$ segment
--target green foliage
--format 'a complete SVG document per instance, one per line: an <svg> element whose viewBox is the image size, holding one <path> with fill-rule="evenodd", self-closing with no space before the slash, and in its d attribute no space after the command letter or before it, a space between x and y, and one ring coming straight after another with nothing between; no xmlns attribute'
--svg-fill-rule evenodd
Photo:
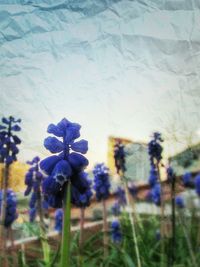
<svg viewBox="0 0 200 267"><path fill-rule="evenodd" d="M109 250L108 256L104 259L103 254L103 238L102 231L97 231L91 234L85 241L83 245L82 254L80 254L79 245L79 232L76 232L71 239L70 246L70 267L115 267L119 266L128 267L137 267L136 262L136 257L134 247L134 243L131 232L131 225L126 213L123 213L121 217L121 225L123 236L123 240L121 244L116 245L110 241L108 250ZM141 258L142 267L160 267L160 241L156 239L156 231L160 226L160 218L157 216L142 216L141 218L137 217L136 229L139 249ZM184 231L183 226L184 225L190 240L193 252L198 266L200 266L200 257L197 242L198 240L197 235L199 222L199 218L194 215L192 218L184 216L185 223L183 223L177 215L176 236L175 261L173 267L194 267L194 266L191 260L191 252L188 248ZM57 243L57 248L52 249L50 256L50 261L47 265L41 258L33 258L31 259L25 255L25 252L20 250L18 254L18 267L58 267L60 259L60 245ZM165 247L166 249L165 254L166 256L165 267L171 266L169 264L170 250L170 238L165 238ZM32 248L33 253L37 252L38 253L41 248ZM10 259L12 254L9 259L11 267L13 261Z"/></svg>

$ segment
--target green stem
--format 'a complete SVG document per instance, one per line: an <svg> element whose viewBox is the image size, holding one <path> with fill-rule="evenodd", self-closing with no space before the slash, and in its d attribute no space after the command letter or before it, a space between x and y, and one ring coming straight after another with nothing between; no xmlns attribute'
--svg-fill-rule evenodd
<svg viewBox="0 0 200 267"><path fill-rule="evenodd" d="M137 262L137 267L141 267L140 253L139 250L137 237L136 232L135 222L136 220L134 209L132 212L129 210L129 212L128 211L129 218L131 225L133 237L133 239L135 247L135 251ZM130 193L129 195L128 185L126 179L123 174L122 179L122 180L124 184L126 199L128 207L130 209L130 208L131 206Z"/></svg>
<svg viewBox="0 0 200 267"><path fill-rule="evenodd" d="M175 174L172 178L171 187L171 204L172 212L171 210L172 216L171 215L172 230L171 247L171 253L170 266L173 266L175 261L175 257L176 253L175 254L176 248L176 222L175 205L175 192L176 194L175 186L176 180Z"/></svg>
<svg viewBox="0 0 200 267"><path fill-rule="evenodd" d="M48 237L47 239L46 229L44 221L44 213L42 207L42 197L41 192L39 189L37 196L37 201L38 211L40 222L39 224L40 228L40 236L42 245L43 255L44 261L47 267L50 261L50 247L48 243Z"/></svg>
<svg viewBox="0 0 200 267"><path fill-rule="evenodd" d="M160 193L160 200L161 204L160 208L161 214L161 223L160 227L161 235L161 261L160 266L163 267L165 266L165 232L165 206L164 193L164 189L162 184L160 172L159 164L157 161L156 166L158 175L158 179L160 183L161 192Z"/></svg>
<svg viewBox="0 0 200 267"><path fill-rule="evenodd" d="M6 215L7 199L7 187L9 175L9 165L7 164L5 164L3 175L2 180L3 178L2 185L2 199L1 206L0 223L0 265L1 267L4 258L6 254L6 246L5 229L5 219Z"/></svg>
<svg viewBox="0 0 200 267"><path fill-rule="evenodd" d="M106 200L104 200L102 201L103 207L103 237L104 253L104 258L105 260L108 256L108 226L107 215Z"/></svg>
<svg viewBox="0 0 200 267"><path fill-rule="evenodd" d="M80 208L80 229L79 244L79 266L81 267L83 264L83 245L84 235L83 237L84 231L84 222L85 212L85 208Z"/></svg>
<svg viewBox="0 0 200 267"><path fill-rule="evenodd" d="M71 206L71 196L70 191L71 189L70 182L68 182L65 189L64 199L63 208L63 213L64 211L63 218L63 227L62 234L61 253L61 258L59 267L70 267L70 224Z"/></svg>

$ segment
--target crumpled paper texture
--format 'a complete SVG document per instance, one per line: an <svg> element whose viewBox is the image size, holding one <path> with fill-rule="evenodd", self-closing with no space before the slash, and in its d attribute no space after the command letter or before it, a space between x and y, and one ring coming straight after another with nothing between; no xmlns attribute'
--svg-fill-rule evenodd
<svg viewBox="0 0 200 267"><path fill-rule="evenodd" d="M42 148L43 139L46 135L46 128L49 122L58 122L62 117L66 117L83 125L82 137L89 140L90 148L88 155L91 163L106 160L107 136L112 135L130 138L134 140L147 140L152 131L157 130L164 132L167 141L175 141L174 147L166 146L166 153L171 154L195 138L199 129L200 79L200 2L196 0L173 0L163 1L139 0L135 1L121 0L59 0L55 1L17 0L0 0L0 66L1 102L0 115L14 115L22 118L23 122L21 160L29 159L37 154L44 156L49 153ZM174 140L178 135L180 142Z"/></svg>

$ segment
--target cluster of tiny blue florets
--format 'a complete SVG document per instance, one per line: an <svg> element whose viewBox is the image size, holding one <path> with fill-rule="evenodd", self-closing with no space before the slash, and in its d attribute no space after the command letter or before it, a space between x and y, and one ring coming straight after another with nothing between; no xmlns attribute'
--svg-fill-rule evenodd
<svg viewBox="0 0 200 267"><path fill-rule="evenodd" d="M157 168L162 158L162 153L163 149L161 145L161 142L163 142L163 139L161 138L161 134L157 132L156 131L153 135L153 139L148 143L148 150L150 161L150 166L151 166L149 178L149 184L151 188L151 189L148 194L148 198L152 201L157 205L159 206L161 203L161 187L158 180L158 170Z"/></svg>
<svg viewBox="0 0 200 267"><path fill-rule="evenodd" d="M125 190L121 187L119 185L115 193L117 200L120 206L124 207L127 203L126 199Z"/></svg>
<svg viewBox="0 0 200 267"><path fill-rule="evenodd" d="M17 201L16 194L10 189L9 188L6 192L6 210L5 217L4 226L8 228L9 227L11 226L14 221L18 218L17 209ZM0 193L0 207L2 206L3 194L1 190ZM0 208L0 212L1 214L1 210Z"/></svg>
<svg viewBox="0 0 200 267"><path fill-rule="evenodd" d="M38 208L45 210L49 209L48 208L48 204L43 195L41 186L43 181L44 181L44 177L42 173L39 170L39 164L40 158L38 157L34 157L32 161L31 161L26 162L31 166L28 171L25 177L25 183L27 187L25 192L25 196L28 196L31 192L31 195L29 205L30 209L29 211L30 221L33 222L37 216ZM41 203L42 207L38 207L39 203Z"/></svg>
<svg viewBox="0 0 200 267"><path fill-rule="evenodd" d="M190 188L194 188L194 181L192 177L192 174L190 172L186 172L182 177L182 181L184 186Z"/></svg>
<svg viewBox="0 0 200 267"><path fill-rule="evenodd" d="M40 167L48 176L43 183L43 192L47 195L50 206L57 208L61 208L63 203L62 204L65 190L65 186L67 182L70 182L72 186L72 190L78 190L79 193L85 192L85 181L81 177L81 173L85 168L88 164L88 160L82 155L86 153L88 149L88 143L86 140L82 140L76 141L76 139L80 137L80 130L81 126L77 123L73 123L64 118L57 125L51 124L48 127L47 132L55 136L47 137L44 141L44 145L51 153L56 154L45 159L40 162ZM72 191L72 197L74 194ZM74 202L78 202L75 199Z"/></svg>
<svg viewBox="0 0 200 267"><path fill-rule="evenodd" d="M94 189L96 192L96 197L98 201L104 200L108 198L109 197L111 184L110 183L109 170L102 162L101 164L97 164L94 168L93 172L94 176Z"/></svg>
<svg viewBox="0 0 200 267"><path fill-rule="evenodd" d="M122 235L121 228L120 224L118 220L114 220L111 224L111 237L113 242L117 244L120 244L122 240Z"/></svg>
<svg viewBox="0 0 200 267"><path fill-rule="evenodd" d="M148 182L151 188L155 186L157 184L158 180L158 175L157 171L155 167L155 165L151 165L150 174L148 180Z"/></svg>
<svg viewBox="0 0 200 267"><path fill-rule="evenodd" d="M195 178L195 189L198 196L200 196L200 174L198 174Z"/></svg>
<svg viewBox="0 0 200 267"><path fill-rule="evenodd" d="M21 130L20 126L18 125L21 121L21 119L16 119L11 116L8 118L2 118L2 125L0 125L0 162L4 163L8 165L17 160L17 158L16 156L19 152L17 145L21 143L21 141L19 137L12 132L17 132Z"/></svg>
<svg viewBox="0 0 200 267"><path fill-rule="evenodd" d="M60 233L62 232L63 218L63 210L61 209L57 209L55 212L55 224L54 229Z"/></svg>
<svg viewBox="0 0 200 267"><path fill-rule="evenodd" d="M151 198L154 203L158 206L160 206L161 202L161 186L158 182L151 190Z"/></svg>
<svg viewBox="0 0 200 267"><path fill-rule="evenodd" d="M117 202L116 202L112 205L111 210L112 214L117 217L118 216L121 214L121 207L119 203Z"/></svg>
<svg viewBox="0 0 200 267"><path fill-rule="evenodd" d="M171 166L169 166L166 171L167 173L167 181L171 183L173 182L171 181L175 181L175 176L176 178L174 170Z"/></svg>
<svg viewBox="0 0 200 267"><path fill-rule="evenodd" d="M181 209L185 207L185 205L184 200L182 196L177 196L175 199L175 203L177 207Z"/></svg>
<svg viewBox="0 0 200 267"><path fill-rule="evenodd" d="M120 170L123 174L126 170L125 163L125 156L124 145L119 141L117 141L114 147L114 156L115 166L118 174L119 172L120 174Z"/></svg>
<svg viewBox="0 0 200 267"><path fill-rule="evenodd" d="M153 139L148 143L148 152L150 157L150 161L151 165L155 165L155 164L160 162L162 158L162 153L163 149L161 145L161 142L163 142L163 139L161 138L161 134L157 132L156 131L153 135Z"/></svg>
<svg viewBox="0 0 200 267"><path fill-rule="evenodd" d="M75 177L75 181L72 187L72 196L71 200L74 205L80 208L85 208L89 206L90 205L90 201L93 194L91 188L91 182L88 178L88 174L86 172L82 171Z"/></svg>

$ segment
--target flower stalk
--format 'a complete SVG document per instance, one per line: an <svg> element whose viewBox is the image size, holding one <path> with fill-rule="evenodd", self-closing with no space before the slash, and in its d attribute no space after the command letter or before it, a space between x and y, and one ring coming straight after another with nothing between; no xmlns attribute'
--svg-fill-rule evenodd
<svg viewBox="0 0 200 267"><path fill-rule="evenodd" d="M136 233L135 222L135 218L134 209L133 211L129 210L128 212L129 216L129 218L131 225L133 237L133 239L135 246L135 251L137 262L137 266L140 267L141 267L141 263L139 250L137 237ZM131 201L129 192L128 187L128 185L126 179L123 174L122 178L123 177L124 184L126 197L127 204L130 209L131 206Z"/></svg>
<svg viewBox="0 0 200 267"><path fill-rule="evenodd" d="M161 180L160 171L159 163L157 161L156 165L158 177L158 179L160 183L160 209L161 215L160 213L161 219L160 227L161 239L161 267L165 266L165 209L164 194L164 190L163 185Z"/></svg>
<svg viewBox="0 0 200 267"><path fill-rule="evenodd" d="M7 196L7 187L9 175L9 166L10 165L6 164L4 170L3 181L2 196L1 207L0 224L0 236L1 244L2 254L3 252L6 244L4 243L6 242L4 236L4 235L6 212L7 200L6 202Z"/></svg>
<svg viewBox="0 0 200 267"><path fill-rule="evenodd" d="M108 229L107 214L106 201L104 198L102 202L103 206L103 237L104 253L104 257L105 259L108 255Z"/></svg>
<svg viewBox="0 0 200 267"><path fill-rule="evenodd" d="M48 242L48 238L47 238L45 226L44 221L44 213L42 207L42 202L41 193L39 189L38 194L38 199L37 197L38 203L38 210L40 225L40 236L42 245L43 255L44 260L45 264L48 264L50 260L50 248Z"/></svg>
<svg viewBox="0 0 200 267"><path fill-rule="evenodd" d="M70 267L70 227L71 209L71 187L70 182L67 182L65 186L65 190L63 204L63 213L64 211L63 218L63 229L62 233L61 252L61 258L59 267Z"/></svg>
<svg viewBox="0 0 200 267"><path fill-rule="evenodd" d="M85 210L84 208L80 208L80 232L79 241L79 245L80 255L82 255L83 244L84 238L84 224Z"/></svg>
<svg viewBox="0 0 200 267"><path fill-rule="evenodd" d="M175 191L176 193L175 186L176 181L175 176L175 174L172 178L171 185L171 211L172 215L171 216L172 230L171 247L171 253L170 266L173 266L175 261L175 257L176 243L176 222L175 205Z"/></svg>

